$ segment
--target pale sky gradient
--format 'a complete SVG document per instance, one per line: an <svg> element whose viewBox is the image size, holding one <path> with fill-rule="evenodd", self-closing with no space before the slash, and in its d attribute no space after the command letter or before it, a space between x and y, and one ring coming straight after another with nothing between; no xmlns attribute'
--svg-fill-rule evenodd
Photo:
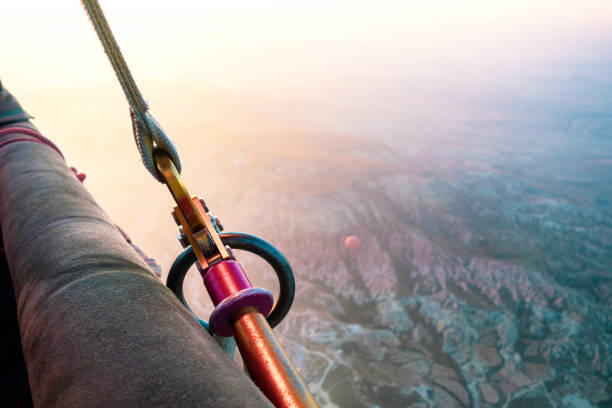
<svg viewBox="0 0 612 408"><path fill-rule="evenodd" d="M600 0L566 1L491 1L487 0L443 1L392 1L370 2L347 1L233 1L226 5L216 1L187 1L102 0L101 4L135 75L140 81L157 80L211 83L218 87L250 90L289 87L298 91L321 81L334 81L338 78L359 81L375 76L436 77L503 75L527 64L534 69L539 64L570 57L597 58L606 50L609 54L612 16L612 2ZM107 84L112 74L78 0L25 1L5 2L0 8L2 15L0 53L3 61L1 74L22 91L36 91L43 87L96 83Z"/></svg>
<svg viewBox="0 0 612 408"><path fill-rule="evenodd" d="M355 108L357 116L374 110L381 89L408 95L416 89L446 88L447 84L460 83L469 88L530 75L558 76L593 73L612 57L612 0L430 1L200 1L101 0L101 4L136 79L158 120L176 141L185 163L185 175L195 193L214 197L215 186L223 184L222 177L202 177L199 152L210 138L221 139L233 131L263 130L261 122L269 123L307 122L314 114L330 115L332 104ZM61 147L70 162L89 174L86 184L112 217L167 266L178 250L174 237L177 232L169 216L169 195L140 165L131 134L127 105L108 61L79 1L75 0L2 1L0 8L0 79L37 118L36 125ZM165 217L161 228L143 218ZM415 109L427 103L417 99ZM269 111L264 120L261 109Z"/></svg>

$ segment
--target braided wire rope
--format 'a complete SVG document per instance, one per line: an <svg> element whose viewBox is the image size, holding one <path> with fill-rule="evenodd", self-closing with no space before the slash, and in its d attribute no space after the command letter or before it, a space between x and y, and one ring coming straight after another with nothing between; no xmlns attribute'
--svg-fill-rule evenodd
<svg viewBox="0 0 612 408"><path fill-rule="evenodd" d="M163 183L164 181L157 169L153 155L153 149L160 148L168 154L180 174L181 166L178 152L172 142L165 133L159 124L150 113L148 105L144 99L129 69L97 0L81 0L84 7L121 85L130 106L130 114L135 141L143 163L146 169L159 181Z"/></svg>

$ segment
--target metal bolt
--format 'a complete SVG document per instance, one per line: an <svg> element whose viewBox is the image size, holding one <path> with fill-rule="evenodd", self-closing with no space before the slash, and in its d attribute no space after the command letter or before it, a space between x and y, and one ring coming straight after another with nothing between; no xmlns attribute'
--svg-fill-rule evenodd
<svg viewBox="0 0 612 408"><path fill-rule="evenodd" d="M222 224L220 219L219 218L215 218L215 222L219 230L219 231L223 231L224 229L223 225Z"/></svg>
<svg viewBox="0 0 612 408"><path fill-rule="evenodd" d="M187 237L184 233L182 227L178 227L180 232L178 236L178 239L183 248L189 247L190 243Z"/></svg>
<svg viewBox="0 0 612 408"><path fill-rule="evenodd" d="M204 200L205 199L200 198L199 200L201 204L204 209L204 211L208 213L209 211L209 210Z"/></svg>
<svg viewBox="0 0 612 408"><path fill-rule="evenodd" d="M180 226L181 225L177 215L176 212L177 211L172 211L171 214L177 226Z"/></svg>

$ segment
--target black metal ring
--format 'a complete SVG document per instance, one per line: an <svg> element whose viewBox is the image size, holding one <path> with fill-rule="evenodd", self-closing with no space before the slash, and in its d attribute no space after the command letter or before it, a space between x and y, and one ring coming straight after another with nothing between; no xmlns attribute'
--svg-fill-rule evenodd
<svg viewBox="0 0 612 408"><path fill-rule="evenodd" d="M255 254L264 259L274 270L279 280L280 289L278 298L271 312L267 317L269 323L273 328L280 323L287 314L293 302L295 293L295 281L291 266L283 254L268 242L258 237L249 234L232 232L220 234L221 241L233 249L244 250ZM191 310L186 301L183 292L183 284L187 271L197 260L195 253L191 247L187 247L175 260L169 272L166 285L177 297L202 326L209 330L208 323L200 318Z"/></svg>

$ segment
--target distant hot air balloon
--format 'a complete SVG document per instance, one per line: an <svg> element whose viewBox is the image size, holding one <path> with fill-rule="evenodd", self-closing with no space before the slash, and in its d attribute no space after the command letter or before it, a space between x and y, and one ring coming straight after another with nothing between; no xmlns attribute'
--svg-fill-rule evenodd
<svg viewBox="0 0 612 408"><path fill-rule="evenodd" d="M360 241L358 237L354 235L351 235L346 238L344 242L347 249L351 252L353 252L359 249L360 245Z"/></svg>

